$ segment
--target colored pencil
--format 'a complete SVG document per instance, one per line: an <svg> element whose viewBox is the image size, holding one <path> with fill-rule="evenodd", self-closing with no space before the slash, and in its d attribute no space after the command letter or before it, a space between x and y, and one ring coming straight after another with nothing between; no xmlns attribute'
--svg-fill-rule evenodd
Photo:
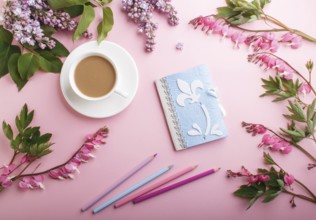
<svg viewBox="0 0 316 220"><path fill-rule="evenodd" d="M124 182L140 170L153 160L157 155L158 154L155 154L147 158L135 167L120 179L113 184L113 185L108 188L102 193L83 207L81 209L82 213L83 212L87 210L91 207L108 194Z"/></svg>
<svg viewBox="0 0 316 220"><path fill-rule="evenodd" d="M191 166L185 169L170 176L148 187L140 191L130 195L118 201L114 206L116 208L118 208L131 201L138 197L147 193L177 178L193 170L198 166L196 164L195 166Z"/></svg>
<svg viewBox="0 0 316 220"><path fill-rule="evenodd" d="M171 185L161 189L145 195L139 197L133 200L134 203L138 203L146 200L164 193L176 188L192 182L209 175L214 173L218 171L219 169L211 169L197 175L191 177L187 179L183 180Z"/></svg>
<svg viewBox="0 0 316 220"><path fill-rule="evenodd" d="M100 206L96 208L93 210L93 214L95 214L114 203L120 199L131 193L139 188L153 180L163 174L170 170L173 166L174 165L171 165L167 167L162 169L156 173L148 177L137 184L133 186L127 190L113 198L109 200Z"/></svg>

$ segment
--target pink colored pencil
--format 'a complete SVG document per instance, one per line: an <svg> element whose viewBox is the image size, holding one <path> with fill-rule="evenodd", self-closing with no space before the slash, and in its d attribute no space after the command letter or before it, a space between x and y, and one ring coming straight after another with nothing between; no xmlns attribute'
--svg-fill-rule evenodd
<svg viewBox="0 0 316 220"><path fill-rule="evenodd" d="M196 164L195 166L191 166L162 180L142 190L124 198L118 201L114 206L116 208L118 208L123 205L133 200L138 197L147 193L169 182L189 172L193 170L198 166Z"/></svg>
<svg viewBox="0 0 316 220"><path fill-rule="evenodd" d="M199 179L214 173L218 171L220 169L211 169L197 175L193 176L189 178L176 183L161 189L147 194L139 197L133 200L134 203L138 203L151 198L159 195L169 191L176 188L192 182Z"/></svg>

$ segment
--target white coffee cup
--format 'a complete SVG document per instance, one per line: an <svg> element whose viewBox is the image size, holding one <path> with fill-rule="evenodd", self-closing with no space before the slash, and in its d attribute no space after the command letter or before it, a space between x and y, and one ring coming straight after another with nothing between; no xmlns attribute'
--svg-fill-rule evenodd
<svg viewBox="0 0 316 220"><path fill-rule="evenodd" d="M105 99L109 97L115 93L124 98L128 98L128 93L123 90L119 88L118 83L120 79L120 74L115 64L112 59L105 55L106 54L95 52L90 52L82 55L74 62L72 64L70 68L69 75L69 79L70 85L72 89L77 95L83 99L90 101L97 101ZM75 81L75 76L76 68L81 61L92 56L97 56L102 58L106 60L111 63L114 69L115 76L115 80L114 85L113 85L111 90L104 95L103 96L93 97L87 95L81 92L77 85Z"/></svg>

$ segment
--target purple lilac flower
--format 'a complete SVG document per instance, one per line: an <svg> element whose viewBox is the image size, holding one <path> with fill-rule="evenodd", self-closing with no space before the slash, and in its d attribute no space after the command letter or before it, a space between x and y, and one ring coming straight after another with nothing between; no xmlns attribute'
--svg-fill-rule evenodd
<svg viewBox="0 0 316 220"><path fill-rule="evenodd" d="M5 28L13 33L14 39L23 44L27 44L33 46L37 45L42 49L48 48L51 49L55 47L55 41L51 39L44 35L41 25L47 25L53 27L57 29L63 29L72 30L76 27L77 23L71 19L68 13L59 11L54 11L48 7L47 1L41 0L7 0L4 7L3 12L4 28Z"/></svg>
<svg viewBox="0 0 316 220"><path fill-rule="evenodd" d="M174 8L170 3L171 0L122 0L122 9L126 12L128 17L135 22L138 26L138 33L144 33L147 37L145 45L146 51L150 52L153 51L155 43L155 31L158 27L158 24L152 21L152 14L155 9L160 12L168 15L168 21L170 25L177 25L179 20L177 16L177 12Z"/></svg>

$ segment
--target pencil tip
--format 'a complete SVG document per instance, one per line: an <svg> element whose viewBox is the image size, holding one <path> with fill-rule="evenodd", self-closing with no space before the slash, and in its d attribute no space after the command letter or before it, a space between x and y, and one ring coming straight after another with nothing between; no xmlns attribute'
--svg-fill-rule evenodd
<svg viewBox="0 0 316 220"><path fill-rule="evenodd" d="M221 168L220 167L216 169L215 168L215 172L219 171Z"/></svg>
<svg viewBox="0 0 316 220"><path fill-rule="evenodd" d="M194 169L198 167L198 165L191 166L194 168L192 169Z"/></svg>
<svg viewBox="0 0 316 220"><path fill-rule="evenodd" d="M174 165L169 165L168 167L169 169L173 168Z"/></svg>
<svg viewBox="0 0 316 220"><path fill-rule="evenodd" d="M157 155L157 153L153 155L153 157L154 159Z"/></svg>

